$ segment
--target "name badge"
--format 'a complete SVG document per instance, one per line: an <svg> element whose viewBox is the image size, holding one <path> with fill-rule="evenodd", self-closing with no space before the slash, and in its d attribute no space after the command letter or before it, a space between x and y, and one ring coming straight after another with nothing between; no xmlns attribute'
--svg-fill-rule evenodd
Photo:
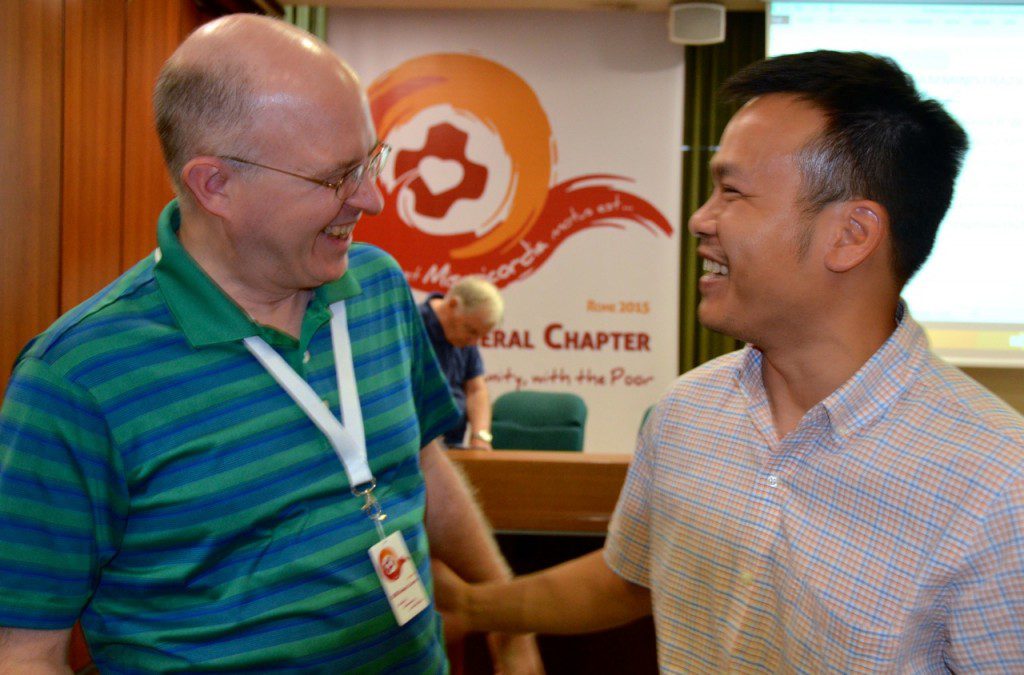
<svg viewBox="0 0 1024 675"><path fill-rule="evenodd" d="M369 549L368 553L389 603L398 625L401 627L429 606L430 601L425 588L422 583L401 532L394 532Z"/></svg>

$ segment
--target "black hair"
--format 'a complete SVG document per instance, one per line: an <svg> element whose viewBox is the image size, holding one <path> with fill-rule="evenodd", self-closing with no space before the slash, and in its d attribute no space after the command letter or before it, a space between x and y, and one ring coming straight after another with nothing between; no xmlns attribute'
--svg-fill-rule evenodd
<svg viewBox="0 0 1024 675"><path fill-rule="evenodd" d="M812 212L841 199L872 199L886 208L890 218L894 274L901 285L907 282L926 260L934 245L937 229L948 209L968 142L964 130L937 101L922 96L909 76L892 59L863 53L826 50L780 56L754 63L732 76L723 86L722 93L728 98L742 103L759 96L776 93L792 94L823 110L827 119L825 132L801 151L804 198Z"/></svg>

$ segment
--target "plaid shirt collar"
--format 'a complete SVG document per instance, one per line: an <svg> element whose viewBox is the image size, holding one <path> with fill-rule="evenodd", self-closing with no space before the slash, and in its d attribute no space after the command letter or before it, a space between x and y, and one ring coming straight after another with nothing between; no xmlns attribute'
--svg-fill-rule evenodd
<svg viewBox="0 0 1024 675"><path fill-rule="evenodd" d="M841 386L807 412L804 419L823 419L838 439L848 438L872 423L893 405L916 380L928 349L928 343L924 331L911 317L905 303L901 299L896 311L897 327L885 342L859 370ZM769 436L774 438L774 429L762 375L763 354L748 344L736 371L736 377L751 403L750 410L759 426L765 426L773 432Z"/></svg>

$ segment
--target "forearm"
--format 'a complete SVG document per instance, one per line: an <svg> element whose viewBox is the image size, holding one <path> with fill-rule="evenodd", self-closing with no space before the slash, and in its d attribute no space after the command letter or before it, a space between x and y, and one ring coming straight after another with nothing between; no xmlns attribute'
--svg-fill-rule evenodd
<svg viewBox="0 0 1024 675"><path fill-rule="evenodd" d="M421 451L421 463L427 485L426 529L431 543L431 555L441 565L435 565L435 570L446 565L445 572L450 576L454 570L465 579L479 581L509 580L512 574L500 551L483 514L472 497L467 483L435 441ZM489 647L497 672L543 674L544 670L534 636L530 635L493 635L489 636ZM437 588L439 605L446 604L442 599L443 592ZM446 630L451 626L446 622Z"/></svg>
<svg viewBox="0 0 1024 675"><path fill-rule="evenodd" d="M483 581L511 578L511 573L495 541L485 517L473 498L466 482L435 441L421 451L421 465L427 484L426 527L431 547L431 555L451 567L459 576L468 581Z"/></svg>
<svg viewBox="0 0 1024 675"><path fill-rule="evenodd" d="M0 628L0 675L66 675L73 673L66 661L67 644L70 638L70 630L47 631L9 628Z"/></svg>
<svg viewBox="0 0 1024 675"><path fill-rule="evenodd" d="M487 392L484 390L481 392L475 392L471 395L467 395L466 404L466 408L467 420L470 427L471 431L484 430L490 430L491 422L491 408Z"/></svg>
<svg viewBox="0 0 1024 675"><path fill-rule="evenodd" d="M472 584L464 588L464 596L458 600L470 629L563 634L585 633L622 625L651 613L650 595L647 589L624 580L607 567L601 550L546 570L507 582Z"/></svg>
<svg viewBox="0 0 1024 675"><path fill-rule="evenodd" d="M74 672L67 663L55 662L49 659L31 659L21 660L9 659L0 651L0 675L73 675Z"/></svg>
<svg viewBox="0 0 1024 675"><path fill-rule="evenodd" d="M470 433L470 444L490 448L490 444L485 442L477 442L481 440L474 437L475 432L483 430L490 432L492 417L490 400L488 390L481 377L466 382L466 415Z"/></svg>

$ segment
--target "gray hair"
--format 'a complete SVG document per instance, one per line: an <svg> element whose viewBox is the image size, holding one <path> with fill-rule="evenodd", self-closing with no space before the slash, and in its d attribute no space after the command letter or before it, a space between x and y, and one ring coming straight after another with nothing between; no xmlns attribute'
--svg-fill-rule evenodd
<svg viewBox="0 0 1024 675"><path fill-rule="evenodd" d="M484 313L490 324L496 325L502 320L504 309L504 302L497 288L490 282L478 277L468 277L459 280L449 289L449 295L457 300L460 310L465 313Z"/></svg>
<svg viewBox="0 0 1024 675"><path fill-rule="evenodd" d="M242 65L234 63L221 63L214 69L205 65L180 60L172 57L162 68L153 95L156 126L166 165L178 196L191 202L191 196L181 179L182 168L191 158L201 155L240 151L232 146L252 125L257 107L257 97L251 75Z"/></svg>

